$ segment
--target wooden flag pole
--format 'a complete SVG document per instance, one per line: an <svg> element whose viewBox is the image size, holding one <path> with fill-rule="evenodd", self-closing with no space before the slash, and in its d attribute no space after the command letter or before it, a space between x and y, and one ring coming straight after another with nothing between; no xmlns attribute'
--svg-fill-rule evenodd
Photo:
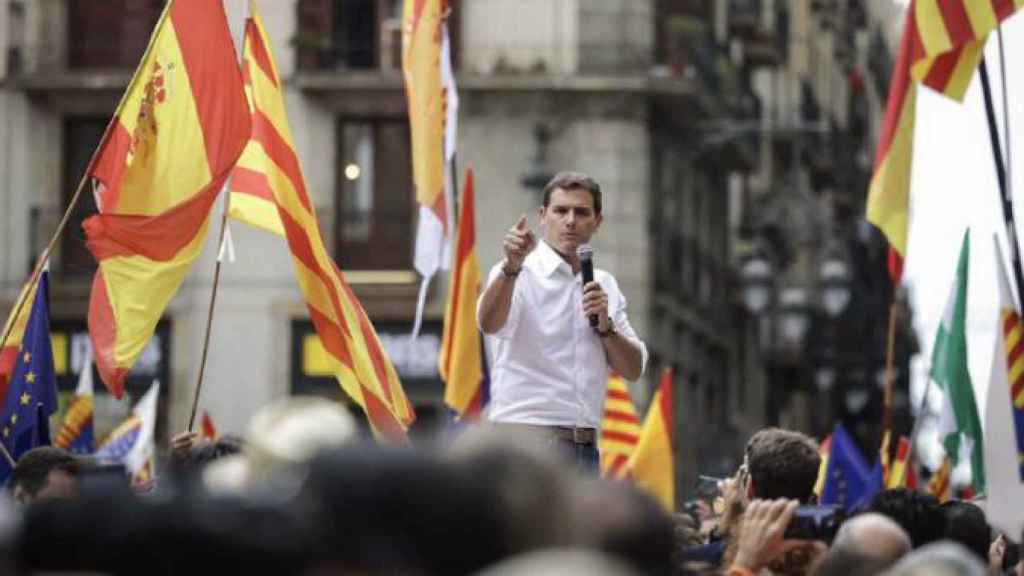
<svg viewBox="0 0 1024 576"><path fill-rule="evenodd" d="M883 399L882 427L883 435L886 430L891 430L892 414L892 405L894 370L894 359L896 330L897 318L899 314L899 302L894 288L893 300L890 306L887 339L886 358L884 376Z"/></svg>
<svg viewBox="0 0 1024 576"><path fill-rule="evenodd" d="M188 433L193 431L207 360L214 313L222 267L223 254L230 206L230 189L226 184L224 192L225 198L218 244L218 255L215 265L213 284L209 304L199 371L187 428Z"/></svg>
<svg viewBox="0 0 1024 576"><path fill-rule="evenodd" d="M999 134L994 111L994 107L986 61L983 56L980 65L980 74L986 114L996 171L1005 226L1006 230L1011 262L1018 298L1018 303L1024 304L1022 293L1024 286L1024 269L1022 265L1011 195L1000 143ZM1007 122L1007 133L1009 127Z"/></svg>

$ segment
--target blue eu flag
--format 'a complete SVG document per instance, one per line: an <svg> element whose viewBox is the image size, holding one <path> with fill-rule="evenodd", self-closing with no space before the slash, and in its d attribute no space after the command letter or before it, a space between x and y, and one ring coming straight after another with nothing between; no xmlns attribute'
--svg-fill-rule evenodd
<svg viewBox="0 0 1024 576"><path fill-rule="evenodd" d="M32 448L50 444L48 417L57 410L57 396L50 331L48 304L48 272L44 271L41 275L9 386L0 413L0 441L15 460ZM0 480L5 480L12 472L5 458L0 465Z"/></svg>
<svg viewBox="0 0 1024 576"><path fill-rule="evenodd" d="M841 505L847 512L867 504L874 495L882 489L881 466L873 469L869 467L852 438L841 424L837 424L832 434L831 451L826 472L826 478L821 497L821 505Z"/></svg>

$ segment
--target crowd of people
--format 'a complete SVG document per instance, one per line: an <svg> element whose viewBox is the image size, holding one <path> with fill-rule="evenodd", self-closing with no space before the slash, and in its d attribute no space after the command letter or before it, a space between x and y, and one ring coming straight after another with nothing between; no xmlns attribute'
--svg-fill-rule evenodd
<svg viewBox="0 0 1024 576"><path fill-rule="evenodd" d="M851 515L822 515L813 494L821 459L815 441L800 433L774 428L761 430L748 441L740 468L721 484L714 505L684 506L674 515L628 482L607 482L580 468L545 436L486 424L466 428L430 446L387 447L361 436L349 412L337 404L312 398L289 398L264 409L252 419L244 437L225 436L210 442L185 433L174 438L156 481L141 491L130 487L122 469L47 446L23 455L9 481L0 514L0 573L77 572L120 574L204 572L302 574L410 574L414 575L503 574L817 574L821 575L1024 574L1013 542L989 528L980 505L962 501L938 502L931 496L903 489L883 491Z"/></svg>

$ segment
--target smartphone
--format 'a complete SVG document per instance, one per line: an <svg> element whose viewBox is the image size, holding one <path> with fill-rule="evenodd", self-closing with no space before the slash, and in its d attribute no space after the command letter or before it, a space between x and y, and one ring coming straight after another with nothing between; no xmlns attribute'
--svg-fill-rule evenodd
<svg viewBox="0 0 1024 576"><path fill-rule="evenodd" d="M815 540L831 543L845 518L845 514L840 506L799 506L790 521L784 534L784 539Z"/></svg>

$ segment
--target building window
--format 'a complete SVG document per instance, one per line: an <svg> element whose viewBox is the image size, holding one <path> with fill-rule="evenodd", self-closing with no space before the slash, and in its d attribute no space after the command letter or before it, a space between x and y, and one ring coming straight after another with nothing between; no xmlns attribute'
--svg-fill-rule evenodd
<svg viewBox="0 0 1024 576"><path fill-rule="evenodd" d="M62 197L60 210L51 214L41 210L36 211L40 216L38 221L40 232L54 229L73 196L94 152L99 145L109 119L96 117L69 117L64 120ZM80 196L61 239L59 272L66 276L91 276L96 268L95 259L86 247L82 221L98 212L90 189L86 188ZM48 238L50 234L42 234Z"/></svg>
<svg viewBox="0 0 1024 576"><path fill-rule="evenodd" d="M340 267L349 270L411 270L415 224L413 216L415 203L411 169L410 137L407 119L341 120L339 127L339 149L336 241L337 245L336 256Z"/></svg>
<svg viewBox="0 0 1024 576"><path fill-rule="evenodd" d="M67 0L68 19L67 34L68 67L74 69L102 69L133 68L138 64L163 8L164 0Z"/></svg>
<svg viewBox="0 0 1024 576"><path fill-rule="evenodd" d="M395 70L401 69L402 20L403 0L298 0L298 30L293 40L297 49L298 69L305 70L353 69L360 70L376 69ZM459 13L457 0L448 0L452 10L449 28L453 47L453 66L457 64L458 29Z"/></svg>

